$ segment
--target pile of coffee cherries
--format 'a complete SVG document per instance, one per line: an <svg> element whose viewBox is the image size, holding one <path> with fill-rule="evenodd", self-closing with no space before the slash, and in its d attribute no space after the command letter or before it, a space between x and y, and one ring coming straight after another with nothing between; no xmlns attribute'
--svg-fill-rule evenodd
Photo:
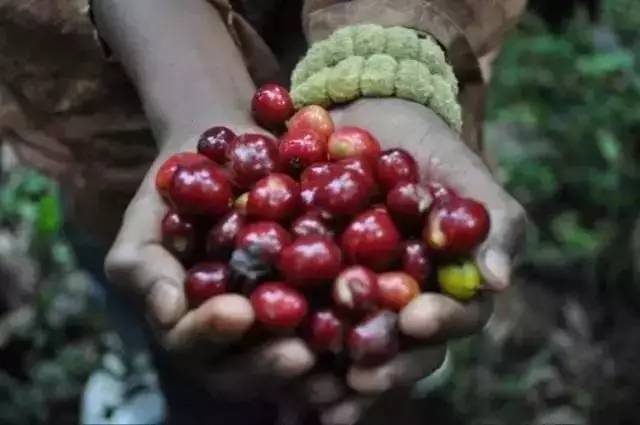
<svg viewBox="0 0 640 425"><path fill-rule="evenodd" d="M216 295L232 292L246 294L254 307L257 328L264 332L280 334L300 333L317 353L343 356L360 365L375 365L394 357L402 343L397 327L397 314L423 291L440 291L463 301L472 298L480 288L479 272L468 256L486 237L491 223L484 205L459 195L439 183L421 181L417 164L412 155L401 149L382 150L379 141L365 129L354 127L335 128L329 113L320 106L306 106L295 113L287 90L273 83L260 88L253 98L252 111L257 123L275 133L286 128L279 140L262 134L238 134L224 126L212 127L203 133L194 152L177 153L166 160L157 173L156 186L170 208L162 222L162 242L188 269L184 288L192 309Z"/></svg>

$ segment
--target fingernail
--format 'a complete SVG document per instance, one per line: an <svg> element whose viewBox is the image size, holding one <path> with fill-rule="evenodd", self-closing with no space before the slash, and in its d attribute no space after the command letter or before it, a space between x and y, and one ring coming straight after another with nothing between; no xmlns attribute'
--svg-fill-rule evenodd
<svg viewBox="0 0 640 425"><path fill-rule="evenodd" d="M152 319L158 323L161 327L169 327L175 324L178 320L182 312L184 300L181 291L171 282L165 280L161 280L154 285L149 296L149 307L152 315Z"/></svg>
<svg viewBox="0 0 640 425"><path fill-rule="evenodd" d="M490 274L487 278L487 287L492 290L501 291L507 288L510 282L511 266L509 257L501 250L489 248L484 255L484 267L486 268L486 272Z"/></svg>

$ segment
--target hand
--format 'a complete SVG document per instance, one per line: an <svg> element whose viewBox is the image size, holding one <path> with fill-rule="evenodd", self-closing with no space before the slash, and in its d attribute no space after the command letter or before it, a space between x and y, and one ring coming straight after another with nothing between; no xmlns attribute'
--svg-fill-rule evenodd
<svg viewBox="0 0 640 425"><path fill-rule="evenodd" d="M314 357L303 342L296 338L282 338L250 350L236 349L233 355L225 355L230 344L242 338L254 323L254 312L245 296L230 294L216 297L189 311L183 288L185 269L161 244L160 223L167 209L157 192L154 183L156 171L163 161L174 152L194 150L195 139L176 144L167 143L148 173L126 212L120 232L106 259L106 268L110 281L119 289L130 296L153 330L158 344L174 356L180 368L204 383L214 396L245 399L261 394L274 394L274 385L306 372L314 365ZM239 132L265 132L248 125L234 127ZM271 391L264 391L267 386Z"/></svg>
<svg viewBox="0 0 640 425"><path fill-rule="evenodd" d="M448 185L463 196L468 196L483 202L490 212L491 228L488 238L475 252L475 259L483 275L486 290L501 291L509 285L512 263L523 241L525 217L523 208L498 185L485 165L437 115L421 105L398 99L362 99L332 113L337 126L354 125L367 129L378 138L384 148L399 147L413 154L421 168L421 176ZM447 296L435 293L425 293L416 298L401 312L399 324L403 334L424 342L424 346L402 353L386 364L373 368L352 367L346 376L351 392L337 379L327 376L317 376L307 381L307 386L321 407L323 423L327 425L349 425L356 422L375 399L375 395L393 389L405 389L437 369L443 361L446 349L445 344L448 339L464 336L481 330L492 312L492 300L489 292L484 292L468 303L459 302Z"/></svg>

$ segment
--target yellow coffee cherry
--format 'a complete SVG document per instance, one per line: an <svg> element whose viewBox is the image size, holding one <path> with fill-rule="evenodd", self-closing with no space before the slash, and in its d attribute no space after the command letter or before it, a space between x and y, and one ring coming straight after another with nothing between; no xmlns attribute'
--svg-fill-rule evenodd
<svg viewBox="0 0 640 425"><path fill-rule="evenodd" d="M439 267L437 273L437 278L441 289L445 294L462 301L467 301L474 297L478 292L481 286L481 278L480 273L476 265L471 261L467 261L457 264L451 264Z"/></svg>

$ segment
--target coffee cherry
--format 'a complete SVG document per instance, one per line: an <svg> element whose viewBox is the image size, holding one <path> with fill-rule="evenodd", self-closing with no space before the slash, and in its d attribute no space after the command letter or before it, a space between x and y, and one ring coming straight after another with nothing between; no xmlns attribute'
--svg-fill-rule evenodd
<svg viewBox="0 0 640 425"><path fill-rule="evenodd" d="M255 312L257 321L266 327L275 330L290 330L295 328L302 322L306 315L308 310L308 304L304 296L298 291L280 282L266 282L257 287L251 295L250 300Z"/></svg>
<svg viewBox="0 0 640 425"><path fill-rule="evenodd" d="M314 312L310 315L306 338L310 347L315 351L319 353L330 352L336 354L342 351L345 331L345 325L342 319L332 309L327 309Z"/></svg>
<svg viewBox="0 0 640 425"><path fill-rule="evenodd" d="M183 261L188 261L193 258L196 250L196 228L192 218L180 215L174 211L168 211L161 223L161 227L162 243L164 247L176 257Z"/></svg>
<svg viewBox="0 0 640 425"><path fill-rule="evenodd" d="M169 199L172 204L179 212L191 214L214 216L219 216L229 211L232 204L232 191L229 181L220 168L210 161L180 167L175 172L169 191Z"/></svg>
<svg viewBox="0 0 640 425"><path fill-rule="evenodd" d="M229 257L234 247L236 238L241 228L245 225L245 220L244 216L232 210L220 220L208 231L206 246L207 254L208 258L212 259L227 260Z"/></svg>
<svg viewBox="0 0 640 425"><path fill-rule="evenodd" d="M222 263L200 263L188 270L185 280L185 290L189 304L193 308L198 306L210 298L217 295L227 292L229 286L230 276L229 267Z"/></svg>
<svg viewBox="0 0 640 425"><path fill-rule="evenodd" d="M320 209L329 213L334 216L344 216L353 215L364 209L372 195L372 190L366 178L356 172L337 166L332 168L329 174L321 178L317 182L318 186L312 203Z"/></svg>
<svg viewBox="0 0 640 425"><path fill-rule="evenodd" d="M411 300L420 294L420 288L415 279L405 272L387 272L379 275L377 283L380 296L380 303L382 307L395 311L399 311L405 307Z"/></svg>
<svg viewBox="0 0 640 425"><path fill-rule="evenodd" d="M372 189L376 190L375 189L377 185L374 168L371 164L370 161L363 157L353 157L347 158L337 161L336 165L345 169L353 171L359 174L364 177Z"/></svg>
<svg viewBox="0 0 640 425"><path fill-rule="evenodd" d="M210 162L207 158L199 154L191 152L181 152L183 153L178 153L171 156L161 165L157 172L155 182L156 188L161 195L166 198L168 194L171 183L175 173L179 166L187 166L203 162Z"/></svg>
<svg viewBox="0 0 640 425"><path fill-rule="evenodd" d="M291 236L282 226L275 222L269 221L261 221L249 224L241 228L236 238L236 248L246 250L253 253L257 253L260 257L270 262L276 259L284 247L288 245L291 241Z"/></svg>
<svg viewBox="0 0 640 425"><path fill-rule="evenodd" d="M294 131L289 131L281 140L279 146L279 157L282 170L293 176L297 176L306 168L312 164L327 160L327 142L321 135L314 131L309 129L301 129Z"/></svg>
<svg viewBox="0 0 640 425"><path fill-rule="evenodd" d="M465 261L461 263L445 265L438 267L437 275L438 283L443 293L462 301L466 301L471 299L477 294L481 287L481 275L476 265L471 261Z"/></svg>
<svg viewBox="0 0 640 425"><path fill-rule="evenodd" d="M228 147L232 140L236 138L236 135L233 131L226 127L220 126L215 126L205 131L200 137L197 145L197 149L200 154L219 164L224 164L226 161L226 155Z"/></svg>
<svg viewBox="0 0 640 425"><path fill-rule="evenodd" d="M464 254L469 253L485 239L489 232L490 222L489 213L482 204L472 199L451 196L437 201L429 212L423 232L423 237L429 248L436 252L446 254Z"/></svg>
<svg viewBox="0 0 640 425"><path fill-rule="evenodd" d="M400 182L387 193L386 200L386 205L389 212L402 229L411 232L419 231L421 226L424 221L424 215L432 203L432 199L428 191L416 183L406 182Z"/></svg>
<svg viewBox="0 0 640 425"><path fill-rule="evenodd" d="M252 114L257 123L268 129L278 129L283 127L286 121L294 113L294 107L289 93L286 88L276 84L265 84L258 89L254 95L252 101Z"/></svg>
<svg viewBox="0 0 640 425"><path fill-rule="evenodd" d="M327 224L322 219L320 213L316 212L308 212L301 216L294 221L291 226L291 232L294 237L299 237L312 235L316 235L328 237L332 237L333 233Z"/></svg>
<svg viewBox="0 0 640 425"><path fill-rule="evenodd" d="M299 184L286 174L274 173L263 178L256 183L249 193L247 204L247 212L249 216L260 219L277 221L281 221L290 217L296 213L300 205L300 188Z"/></svg>
<svg viewBox="0 0 640 425"><path fill-rule="evenodd" d="M309 105L299 110L288 122L288 128L290 132L293 132L304 129L309 129L314 131L321 135L325 143L334 130L334 124L328 111L321 107L316 105Z"/></svg>
<svg viewBox="0 0 640 425"><path fill-rule="evenodd" d="M407 152L401 149L392 149L384 152L380 155L377 161L377 167L376 172L379 182L386 190L390 190L399 183L404 182L417 183L419 177L417 164L414 158Z"/></svg>
<svg viewBox="0 0 640 425"><path fill-rule="evenodd" d="M315 181L319 181L323 177L330 175L335 166L334 164L327 162L322 162L318 163L315 163L306 168L302 173L300 177L301 183L310 183Z"/></svg>
<svg viewBox="0 0 640 425"><path fill-rule="evenodd" d="M374 162L381 153L380 143L367 131L357 127L343 127L338 129L330 136L328 144L328 151L330 159L335 160L351 157L363 157Z"/></svg>
<svg viewBox="0 0 640 425"><path fill-rule="evenodd" d="M379 294L376 274L367 268L360 266L352 266L342 271L334 281L333 292L333 298L336 305L341 308L347 311L359 313L364 313L374 311L379 306Z"/></svg>
<svg viewBox="0 0 640 425"><path fill-rule="evenodd" d="M242 188L247 188L251 186L260 179L277 169L277 156L278 152L277 143L274 139L260 134L243 134L232 141L228 150L228 166L235 184Z"/></svg>
<svg viewBox="0 0 640 425"><path fill-rule="evenodd" d="M379 365L393 358L399 352L399 337L396 325L397 323L397 314L387 310L382 310L368 317L350 331L347 340L347 345L350 356L355 363L359 365L369 367Z"/></svg>
<svg viewBox="0 0 640 425"><path fill-rule="evenodd" d="M403 247L402 260L402 270L415 279L421 287L425 286L431 271L431 261L430 261L427 253L427 249L423 242L416 240L406 241Z"/></svg>
<svg viewBox="0 0 640 425"><path fill-rule="evenodd" d="M357 216L348 226L344 232L341 239L342 248L348 262L352 264L360 264L377 271L384 271L399 257L400 239L400 234L388 213L382 208L374 208Z"/></svg>
<svg viewBox="0 0 640 425"><path fill-rule="evenodd" d="M317 235L300 237L282 250L278 263L278 267L287 282L299 286L314 286L331 280L337 276L340 271L342 260L341 252L338 246L329 238Z"/></svg>

